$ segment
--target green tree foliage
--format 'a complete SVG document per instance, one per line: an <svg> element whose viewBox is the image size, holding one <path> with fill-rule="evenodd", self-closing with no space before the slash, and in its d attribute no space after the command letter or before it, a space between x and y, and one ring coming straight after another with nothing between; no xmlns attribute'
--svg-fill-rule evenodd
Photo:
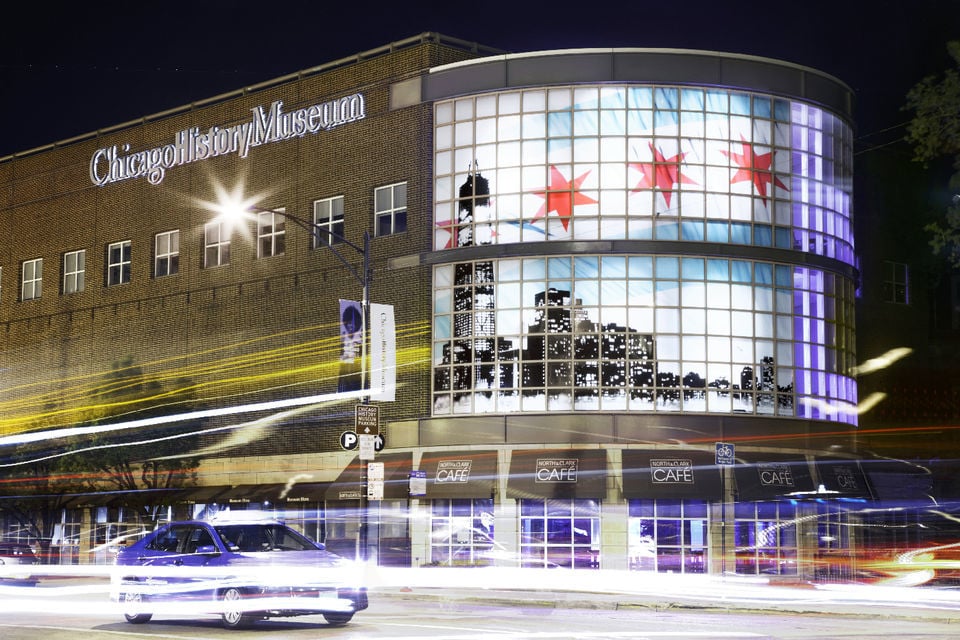
<svg viewBox="0 0 960 640"><path fill-rule="evenodd" d="M125 504L144 508L143 516L151 520L153 515L146 508L156 500L155 496L140 500L135 497L137 491L170 489L196 484L195 471L199 461L190 453L198 447L197 431L203 425L193 422L185 424L110 432L73 441L68 448L69 455L63 456L60 468L88 491L112 490L129 494ZM111 389L110 396L122 406L125 400L133 400L156 391L151 384L144 384L143 371L129 359L115 363L105 382ZM141 419L161 415L168 409L160 407L141 411L130 417Z"/></svg>
<svg viewBox="0 0 960 640"><path fill-rule="evenodd" d="M926 164L944 158L952 159L954 172L950 180L949 186L955 195L942 221L931 223L924 228L931 233L930 243L935 254L944 255L954 268L960 268L960 41L952 41L947 44L947 50L957 67L946 70L941 76L929 76L923 79L908 92L905 110L913 111L914 115L908 126L906 139L914 148L914 160Z"/></svg>
<svg viewBox="0 0 960 640"><path fill-rule="evenodd" d="M155 522L160 492L195 485L198 459L193 453L199 445L198 431L204 428L202 421L189 422L104 432L99 434L62 437L18 445L0 453L4 474L0 510L17 522L28 538L36 539L45 559L63 510L76 494L116 493L118 504L137 510L142 522ZM102 387L117 406L124 407L136 400L159 392L154 383L146 382L141 368L134 365L130 357L114 363L112 369L104 375ZM140 419L163 415L170 407L159 406L128 413L106 411L87 414L83 426L97 426L129 419ZM176 412L189 412L194 404L188 400L176 404ZM178 379L174 384L189 387L189 381Z"/></svg>

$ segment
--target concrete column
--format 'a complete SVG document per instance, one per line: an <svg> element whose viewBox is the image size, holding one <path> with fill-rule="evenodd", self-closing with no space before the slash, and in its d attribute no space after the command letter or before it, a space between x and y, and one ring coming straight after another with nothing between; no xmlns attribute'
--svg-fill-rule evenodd
<svg viewBox="0 0 960 640"><path fill-rule="evenodd" d="M628 509L626 501L622 496L622 449L609 449L607 453L607 485L606 498L601 505L600 569L628 570Z"/></svg>
<svg viewBox="0 0 960 640"><path fill-rule="evenodd" d="M430 515L431 501L427 500L411 499L409 503L409 514L411 546L411 566L418 567L430 563L431 557L430 541L431 537L431 519Z"/></svg>

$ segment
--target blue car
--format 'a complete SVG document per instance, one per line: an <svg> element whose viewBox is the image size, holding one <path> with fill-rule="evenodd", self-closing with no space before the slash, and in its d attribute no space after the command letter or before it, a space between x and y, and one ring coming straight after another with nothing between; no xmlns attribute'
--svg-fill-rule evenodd
<svg viewBox="0 0 960 640"><path fill-rule="evenodd" d="M332 625L346 625L356 612L367 608L368 600L360 566L325 550L324 546L313 541L277 520L253 520L249 521L185 521L168 523L118 553L111 588L111 598L122 605L126 621L136 624L148 622L157 612L179 616L218 613L227 629L247 628L259 619L320 614Z"/></svg>

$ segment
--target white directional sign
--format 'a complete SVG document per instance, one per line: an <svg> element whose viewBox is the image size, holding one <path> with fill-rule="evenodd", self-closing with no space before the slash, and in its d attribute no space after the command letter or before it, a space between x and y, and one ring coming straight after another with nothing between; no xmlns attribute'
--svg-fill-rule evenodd
<svg viewBox="0 0 960 640"><path fill-rule="evenodd" d="M359 434L359 459L362 461L374 461L375 447L377 436L363 434Z"/></svg>

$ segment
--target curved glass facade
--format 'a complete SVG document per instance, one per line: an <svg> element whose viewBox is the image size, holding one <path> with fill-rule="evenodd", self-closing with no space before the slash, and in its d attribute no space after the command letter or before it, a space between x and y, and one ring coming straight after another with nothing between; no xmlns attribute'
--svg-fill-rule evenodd
<svg viewBox="0 0 960 640"><path fill-rule="evenodd" d="M776 414L790 416L827 417L824 405L856 403L852 379L837 374L853 364L853 291L850 281L825 271L766 262L683 256L574 255L460 262L436 267L434 278L434 414L567 410L622 410Z"/></svg>
<svg viewBox="0 0 960 640"><path fill-rule="evenodd" d="M550 88L485 94L435 104L435 250L472 245L566 240L627 239L730 243L800 250L854 264L851 211L852 178L852 133L849 126L831 113L805 103L764 95L710 88L603 85ZM462 185L478 170L487 193L466 194Z"/></svg>
<svg viewBox="0 0 960 640"><path fill-rule="evenodd" d="M607 240L670 241L671 252L613 255L565 254L461 261L436 266L434 279L433 415L592 410L762 414L855 422L856 387L847 373L854 364L853 282L847 277L821 268L739 257L750 249L700 255L702 243L747 245L811 253L853 264L851 129L839 117L808 104L771 96L713 88L602 85L543 88L483 94L435 104L435 250L518 243L518 254L539 253L530 243ZM689 252L677 253L678 243L691 242Z"/></svg>

